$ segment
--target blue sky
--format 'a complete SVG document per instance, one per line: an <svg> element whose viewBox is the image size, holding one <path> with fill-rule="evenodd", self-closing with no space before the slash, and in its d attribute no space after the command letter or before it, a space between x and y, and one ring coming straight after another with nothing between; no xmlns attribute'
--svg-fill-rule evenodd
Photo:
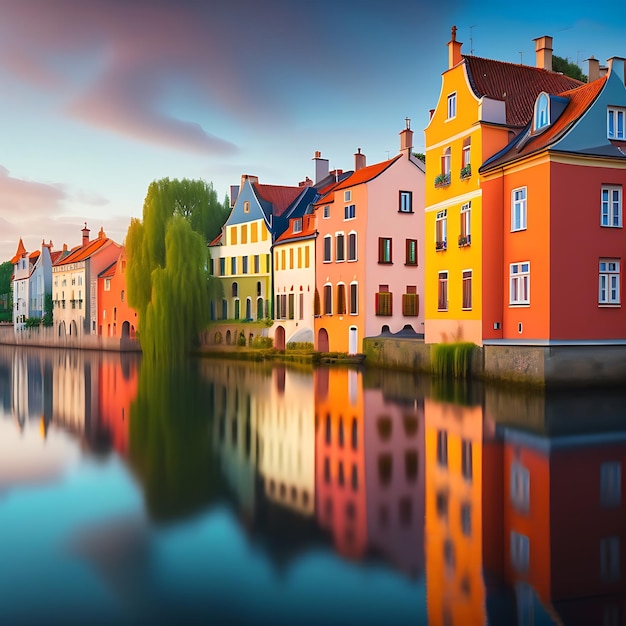
<svg viewBox="0 0 626 626"><path fill-rule="evenodd" d="M220 2L189 0L0 0L0 260L11 259L21 236L28 250L38 249L43 238L57 247L78 245L84 221L95 236L102 225L109 236L122 243L131 217L140 217L149 182L162 177L212 180L221 198L243 173L258 175L262 183L292 185L313 175L312 155L319 149L333 168L351 169L358 147L372 164L397 153L405 116L411 118L416 150L423 151L423 130L439 95L441 72L447 68L447 42L454 23L465 53L530 65L535 63L533 37L552 35L554 53L579 63L586 73L586 59L592 54L602 62L611 56L626 56L623 26L626 21L626 2L613 0L603 4L569 2L565 10L554 3L449 2L322 0L309 4L288 0Z"/></svg>

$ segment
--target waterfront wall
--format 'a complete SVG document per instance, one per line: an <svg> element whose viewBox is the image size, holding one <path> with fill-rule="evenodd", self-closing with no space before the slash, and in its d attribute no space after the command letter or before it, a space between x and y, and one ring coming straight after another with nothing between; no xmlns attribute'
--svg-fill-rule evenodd
<svg viewBox="0 0 626 626"><path fill-rule="evenodd" d="M59 336L53 327L44 327L25 329L15 332L12 324L1 324L0 329L0 344L39 347L80 349L89 350L102 350L122 352L137 352L141 351L139 342L133 339L116 337L105 337L94 335Z"/></svg>

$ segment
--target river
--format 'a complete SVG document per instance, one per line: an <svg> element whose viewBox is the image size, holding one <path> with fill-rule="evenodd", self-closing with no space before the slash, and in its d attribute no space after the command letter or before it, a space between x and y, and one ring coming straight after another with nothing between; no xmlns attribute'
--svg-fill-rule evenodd
<svg viewBox="0 0 626 626"><path fill-rule="evenodd" d="M626 460L626 395L616 390L534 393L465 383L444 383L416 374L336 367L311 370L264 364L197 359L176 370L147 367L139 355L0 346L0 624L425 624L451 626L478 624L626 624L626 513L622 473Z"/></svg>

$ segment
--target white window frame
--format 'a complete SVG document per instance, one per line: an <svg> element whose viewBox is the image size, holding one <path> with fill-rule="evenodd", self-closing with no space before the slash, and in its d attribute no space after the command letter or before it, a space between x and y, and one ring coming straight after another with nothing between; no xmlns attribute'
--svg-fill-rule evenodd
<svg viewBox="0 0 626 626"><path fill-rule="evenodd" d="M344 202L351 202L351 190L345 190L344 193Z"/></svg>
<svg viewBox="0 0 626 626"><path fill-rule="evenodd" d="M626 108L622 107L608 107L607 112L607 138L610 140L619 140L621 141L626 140Z"/></svg>
<svg viewBox="0 0 626 626"><path fill-rule="evenodd" d="M328 219L330 216L330 207L329 205L325 205L323 208L323 219Z"/></svg>
<svg viewBox="0 0 626 626"><path fill-rule="evenodd" d="M456 118L457 106L457 93L453 92L447 96L447 120Z"/></svg>
<svg viewBox="0 0 626 626"><path fill-rule="evenodd" d="M463 269L462 272L462 310L467 311L472 310L473 300L473 271L470 269ZM469 283L469 306L465 306L466 304L464 296L466 288L466 281L470 282Z"/></svg>
<svg viewBox="0 0 626 626"><path fill-rule="evenodd" d="M348 309L350 315L358 315L358 282L353 280L350 284L349 297L349 304ZM352 295L354 286L356 293L354 301ZM354 312L352 305L354 303L355 307L354 308Z"/></svg>
<svg viewBox="0 0 626 626"><path fill-rule="evenodd" d="M355 204L349 204L351 205L346 205L344 208L344 221L352 220L356 218L356 209Z"/></svg>
<svg viewBox="0 0 626 626"><path fill-rule="evenodd" d="M323 243L323 262L328 263L332 262L332 235L325 235ZM327 255L327 250L329 251ZM327 248L328 245L328 249Z"/></svg>
<svg viewBox="0 0 626 626"><path fill-rule="evenodd" d="M335 234L335 261L338 263L345 262L346 258L346 239L344 231L336 231Z"/></svg>
<svg viewBox="0 0 626 626"><path fill-rule="evenodd" d="M525 186L512 190L511 195L511 232L521 231L527 229L527 187Z"/></svg>
<svg viewBox="0 0 626 626"><path fill-rule="evenodd" d="M111 287L111 279L109 278L105 278L104 281L104 291L110 291Z"/></svg>
<svg viewBox="0 0 626 626"><path fill-rule="evenodd" d="M303 222L302 218L299 218L294 220L293 225L293 233L295 234L300 233L302 232Z"/></svg>
<svg viewBox="0 0 626 626"><path fill-rule="evenodd" d="M447 250L447 209L444 210L437 212L436 216L435 229L435 239L436 243L442 243L441 247L437 248L439 250ZM438 232L441 228L441 239L438 239Z"/></svg>
<svg viewBox="0 0 626 626"><path fill-rule="evenodd" d="M602 185L601 192L601 220L600 224L602 227L617 228L622 228L622 185Z"/></svg>
<svg viewBox="0 0 626 626"><path fill-rule="evenodd" d="M438 311L448 311L449 305L448 278L449 280L448 271L446 270L438 271ZM445 296L445 302L444 304L442 296L446 295Z"/></svg>
<svg viewBox="0 0 626 626"><path fill-rule="evenodd" d="M621 304L620 292L621 272L621 263L619 259L602 258L599 262L599 280L598 303L601 305L611 305L613 306Z"/></svg>
<svg viewBox="0 0 626 626"><path fill-rule="evenodd" d="M530 264L528 260L523 262L515 263L510 263L509 297L510 295L509 306L525 306L530 305Z"/></svg>
<svg viewBox="0 0 626 626"><path fill-rule="evenodd" d="M413 213L412 204L412 191L401 191L399 192L400 196L399 200L400 202L399 211L403 213Z"/></svg>
<svg viewBox="0 0 626 626"><path fill-rule="evenodd" d="M460 237L466 237L466 243L462 244L463 246L467 246L471 244L471 201L470 201L462 205L460 212Z"/></svg>
<svg viewBox="0 0 626 626"><path fill-rule="evenodd" d="M346 252L347 262L356 262L358 259L358 235L356 231L350 231L347 238L346 243L347 243ZM351 238L354 238L354 257L350 257L350 242Z"/></svg>
<svg viewBox="0 0 626 626"><path fill-rule="evenodd" d="M548 96L545 92L541 92L537 98L535 105L533 124L533 130L538 131L550 125L550 100Z"/></svg>

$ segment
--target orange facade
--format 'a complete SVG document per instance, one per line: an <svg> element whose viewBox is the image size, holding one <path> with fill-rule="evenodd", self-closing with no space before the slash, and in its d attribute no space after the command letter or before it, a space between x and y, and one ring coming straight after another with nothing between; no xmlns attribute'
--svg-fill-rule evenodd
<svg viewBox="0 0 626 626"><path fill-rule="evenodd" d="M126 279L126 258L125 251L122 251L117 261L100 275L98 279L98 301L100 305L98 312L98 334L105 337L122 338L120 337L135 338L137 326L137 313L128 303Z"/></svg>

